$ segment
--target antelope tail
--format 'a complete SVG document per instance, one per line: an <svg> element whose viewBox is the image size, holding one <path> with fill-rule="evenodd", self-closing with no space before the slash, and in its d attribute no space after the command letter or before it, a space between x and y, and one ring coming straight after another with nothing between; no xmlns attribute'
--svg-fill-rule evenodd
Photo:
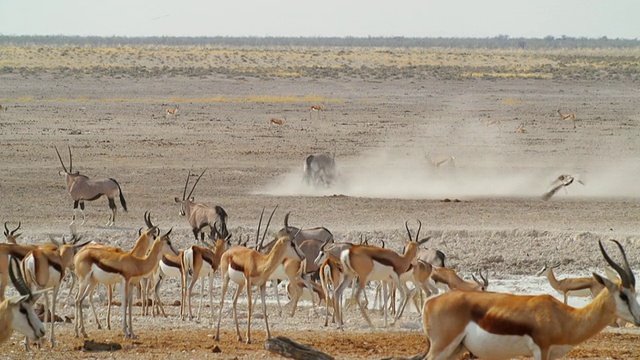
<svg viewBox="0 0 640 360"><path fill-rule="evenodd" d="M117 186L119 191L119 196L121 204L125 212L127 212L127 206L126 201L124 197L123 193L119 184L115 179L111 178L109 179L114 182Z"/></svg>

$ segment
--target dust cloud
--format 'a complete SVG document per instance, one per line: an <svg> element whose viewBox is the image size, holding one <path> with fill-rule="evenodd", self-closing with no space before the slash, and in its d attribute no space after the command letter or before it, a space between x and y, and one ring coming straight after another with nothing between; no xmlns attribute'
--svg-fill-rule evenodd
<svg viewBox="0 0 640 360"><path fill-rule="evenodd" d="M297 166L256 192L274 196L326 196L339 195L372 198L421 199L526 198L538 198L548 190L554 180L561 174L570 174L582 181L585 185L576 182L557 193L553 198L629 198L640 197L640 186L638 182L640 171L640 163L636 161L619 161L609 165L583 164L568 166L545 164L544 168L531 168L512 166L499 166L503 161L474 161L457 158L455 165L448 162L436 168L427 161L421 151L408 152L404 150L379 149L355 158L337 159L338 179L332 187L313 187L303 183L301 166Z"/></svg>

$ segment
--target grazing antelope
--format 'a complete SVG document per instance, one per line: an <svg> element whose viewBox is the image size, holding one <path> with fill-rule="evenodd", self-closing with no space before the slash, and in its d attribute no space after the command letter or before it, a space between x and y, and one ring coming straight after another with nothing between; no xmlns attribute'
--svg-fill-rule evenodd
<svg viewBox="0 0 640 360"><path fill-rule="evenodd" d="M419 260L423 261L432 265L433 266L445 267L445 260L446 256L442 251L433 249L424 248L420 248L416 257Z"/></svg>
<svg viewBox="0 0 640 360"><path fill-rule="evenodd" d="M321 112L324 111L324 107L321 105L312 105L309 110L310 114L309 115L311 119L311 113L315 112L318 113L318 118L322 117L321 116Z"/></svg>
<svg viewBox="0 0 640 360"><path fill-rule="evenodd" d="M569 295L576 296L587 296L591 295L594 299L604 288L604 286L598 282L593 277L573 278L567 278L560 280L556 279L553 269L558 267L561 263L557 263L550 266L546 264L544 266L535 276L539 276L545 274L548 279L551 286L557 291L563 295L565 306L567 303Z"/></svg>
<svg viewBox="0 0 640 360"><path fill-rule="evenodd" d="M428 154L425 154L425 157L431 166L437 169L441 166L446 164L450 164L452 167L456 167L455 162L455 158L454 156L450 156L440 155L436 156Z"/></svg>
<svg viewBox="0 0 640 360"><path fill-rule="evenodd" d="M238 341L242 341L237 316L237 300L246 285L248 312L246 342L251 344L251 335L250 331L252 314L251 287L255 286L259 287L265 322L267 339L271 337L268 320L265 296L266 284L271 274L282 262L285 257L303 260L303 255L292 240L294 233L279 239L268 254L261 254L255 250L240 246L235 246L226 251L222 256L220 265L222 280L222 292L215 340L220 341L220 327L225 297L230 280L235 282L238 286L233 298L233 315L235 323ZM260 233L260 223L256 232Z"/></svg>
<svg viewBox="0 0 640 360"><path fill-rule="evenodd" d="M74 260L79 282L79 291L75 301L76 314L75 337L79 336L79 331L86 337L82 312L82 302L98 283L109 284L121 283L123 288L122 301L122 328L126 339L136 338L132 325L132 297L131 286L135 281L152 273L158 265L163 254L168 253L178 254L174 248L169 237L171 230L155 239L147 257L138 257L131 254L104 249L96 249L80 253Z"/></svg>
<svg viewBox="0 0 640 360"><path fill-rule="evenodd" d="M466 349L477 357L484 359L503 359L521 356L531 356L538 360L556 359L563 356L573 347L585 341L598 333L613 321L618 316L640 326L640 306L636 298L635 277L629 266L623 247L617 241L613 240L620 249L624 261L622 266L612 261L599 240L599 246L602 254L608 264L619 274L621 282L617 283L594 273L594 278L606 288L589 304L582 308L574 308L566 305L549 295L528 296L487 292L453 291L432 297L425 302L423 310L423 325L430 344L427 360L453 358Z"/></svg>
<svg viewBox="0 0 640 360"><path fill-rule="evenodd" d="M459 276L454 270L444 267L434 266L431 275L431 280L438 286L445 286L451 290L459 289L457 290L480 291L485 291L489 285L488 278L483 275L481 271L479 271L479 276L482 281L477 280L476 276L472 274L473 281L466 281Z"/></svg>
<svg viewBox="0 0 640 360"><path fill-rule="evenodd" d="M179 109L177 105L175 108L168 108L165 113L165 118L167 118L170 116L177 117L178 115L178 113Z"/></svg>
<svg viewBox="0 0 640 360"><path fill-rule="evenodd" d="M210 239L214 242L213 246L205 243L208 247L192 246L184 251L181 258L182 272L183 293L182 298L182 305L186 301L185 297L188 297L189 318L193 319L191 301L194 285L199 279L201 283L201 297L198 310L198 321L200 318L204 294L204 277L208 277L208 290L210 303L211 317L211 321L213 321L213 278L220 265L222 255L230 246L230 241L232 234L227 234L224 238L214 225L213 235L210 234ZM187 279L187 275L191 275L191 281L186 289Z"/></svg>
<svg viewBox="0 0 640 360"><path fill-rule="evenodd" d="M571 120L573 124L573 128L576 129L576 117L574 113L572 112L565 114L561 113L560 109L558 109L557 112L561 120L562 120L570 119Z"/></svg>
<svg viewBox="0 0 640 360"><path fill-rule="evenodd" d="M583 185L586 184L580 180L575 178L574 176L563 174L558 177L551 185L550 189L546 193L542 195L542 200L548 200L554 195L562 188L565 188L566 193L566 187L572 184L574 180Z"/></svg>
<svg viewBox="0 0 640 360"><path fill-rule="evenodd" d="M303 181L308 185L318 186L322 185L326 187L332 186L335 181L337 176L335 158L335 154L327 152L325 153L308 155L303 165Z"/></svg>
<svg viewBox="0 0 640 360"><path fill-rule="evenodd" d="M285 124L286 121L282 119L276 118L271 118L269 121L270 126L273 125L277 125L281 126Z"/></svg>
<svg viewBox="0 0 640 360"><path fill-rule="evenodd" d="M45 334L45 326L34 310L34 304L42 291L32 292L25 282L23 275L20 270L20 262L12 256L9 261L10 263L8 274L19 295L8 298L0 302L0 344L10 338L14 330L25 335L28 339L35 340L42 338Z"/></svg>
<svg viewBox="0 0 640 360"><path fill-rule="evenodd" d="M368 281L377 280L393 284L402 294L404 308L404 302L408 301L408 294L404 293L404 287L400 286L399 276L408 271L415 259L420 243L417 241L421 227L421 221L414 241L409 230L407 221L405 226L409 235L409 240L405 245L405 252L401 255L390 249L384 249L376 246L360 245L355 245L341 252L340 258L345 276L338 288L336 297L334 301L340 301L342 292L355 276L359 279L355 297L362 315L370 327L374 328L360 300L360 295L363 291ZM384 316L384 327L388 324L388 313L386 288L383 286ZM338 326L342 329L343 321L341 311L338 315Z"/></svg>
<svg viewBox="0 0 640 360"><path fill-rule="evenodd" d="M56 248L37 248L33 250L22 259L22 271L27 284L30 288L40 290L51 289L51 306L49 300L49 296L45 294L45 319L49 316L50 326L50 336L51 346L55 348L54 323L55 323L57 295L63 278L64 278L66 269L72 267L74 257L78 249L88 244L90 242L79 243L81 237L73 236L68 244L63 236L62 242L59 242L50 235L50 239ZM29 343L27 339L25 342L27 349Z"/></svg>
<svg viewBox="0 0 640 360"><path fill-rule="evenodd" d="M83 220L81 226L85 223L86 218L84 212L84 202L96 200L104 195L108 198L109 207L112 211L106 226L114 226L117 210L114 198L119 195L120 201L124 211L127 211L126 201L119 184L114 178L93 180L77 172L73 172L71 150L68 146L69 156L69 169L66 168L60 154L56 147L55 149L61 164L64 170L59 173L65 176L67 189L74 202L74 207L71 225L74 223L78 206L79 205Z"/></svg>
<svg viewBox="0 0 640 360"><path fill-rule="evenodd" d="M16 230L17 232L19 230L21 226L21 222L19 222L18 227L13 230L10 231L7 226L8 222L4 222L4 227L5 229L4 234L6 238L6 242L9 244L17 244L16 239L22 234L20 233L16 234Z"/></svg>
<svg viewBox="0 0 640 360"><path fill-rule="evenodd" d="M218 206L212 208L200 203L195 203L192 195L196 186L206 170L206 168L198 177L188 195L186 193L187 187L189 183L189 179L193 174L189 171L183 192L182 200L177 197L174 198L175 202L180 204L179 216L186 216L196 240L198 240L198 234L200 234L200 239L203 243L205 234L203 230L208 227L212 232L215 223L219 221L221 225L221 233L227 234L226 222L228 215L222 207Z"/></svg>

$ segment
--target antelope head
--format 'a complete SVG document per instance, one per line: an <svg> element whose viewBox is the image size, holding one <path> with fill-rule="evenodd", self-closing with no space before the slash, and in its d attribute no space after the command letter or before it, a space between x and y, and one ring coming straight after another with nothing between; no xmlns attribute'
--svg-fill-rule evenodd
<svg viewBox="0 0 640 360"><path fill-rule="evenodd" d="M620 243L615 240L611 240L616 244L622 253L623 261L623 267L613 261L606 252L600 240L599 247L606 261L618 274L620 278L620 283L614 282L593 272L594 277L600 284L604 285L614 298L616 303L616 314L620 317L636 325L640 325L640 306L636 298L636 291L635 287L636 283L634 275L630 268L624 249Z"/></svg>
<svg viewBox="0 0 640 360"><path fill-rule="evenodd" d="M22 234L20 233L16 234L16 231L20 229L21 225L21 222L19 222L18 227L13 230L10 231L7 226L8 222L4 222L4 227L5 229L4 234L8 243L17 244L16 239Z"/></svg>
<svg viewBox="0 0 640 360"><path fill-rule="evenodd" d="M541 270L536 273L536 276L540 276L544 274L546 274L547 271L550 270L554 269L560 266L562 264L559 262L557 262L553 264L549 265L549 264L545 262L545 264Z"/></svg>
<svg viewBox="0 0 640 360"><path fill-rule="evenodd" d="M482 272L480 269L478 272L479 277L481 278L482 282L477 279L474 275L474 274L471 275L474 281L478 284L480 292L481 291L486 291L489 285L488 279L488 275L487 273L487 277L483 276Z"/></svg>
<svg viewBox="0 0 640 360"><path fill-rule="evenodd" d="M23 334L31 339L39 339L45 335L45 330L44 325L34 311L34 304L41 293L50 289L32 292L26 283L20 269L20 262L15 258L10 256L10 263L9 276L14 286L20 294L16 296L6 299L9 308L12 314L11 328Z"/></svg>
<svg viewBox="0 0 640 360"><path fill-rule="evenodd" d="M69 160L69 169L67 169L65 165L57 148L58 147L54 147L56 151L58 157L64 171L59 172L59 174L64 176L69 175L79 175L79 172L76 171L75 173L73 172L72 163L72 156L70 146L68 146Z"/></svg>
<svg viewBox="0 0 640 360"><path fill-rule="evenodd" d="M192 173L189 171L183 191L182 199L175 197L174 199L176 203L180 203L181 207L179 213L180 216L185 216L186 212L185 211L185 202L189 201L191 202L195 201L192 195L198 182L206 171L206 168L198 177L188 195L186 193L189 182L189 180L192 175Z"/></svg>

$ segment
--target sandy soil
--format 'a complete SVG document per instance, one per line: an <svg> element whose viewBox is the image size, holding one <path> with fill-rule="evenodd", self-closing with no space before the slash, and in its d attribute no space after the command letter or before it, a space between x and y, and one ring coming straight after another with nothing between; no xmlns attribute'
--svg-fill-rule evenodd
<svg viewBox="0 0 640 360"><path fill-rule="evenodd" d="M588 274L592 269L602 272L603 262L595 240L617 238L626 246L633 268L640 268L639 195L640 114L637 83L511 79L491 80L438 80L396 79L377 81L350 79L271 79L211 77L144 78L24 76L5 74L0 77L0 98L9 111L0 112L0 185L2 222L22 223L22 242L44 242L48 233L68 234L72 203L66 191L54 149L73 148L73 168L91 177L113 177L120 182L129 206L129 213L119 212L115 228L105 228L108 212L106 199L86 204L87 223L77 231L89 239L130 248L147 209L162 229L174 228L174 243L183 249L194 242L186 220L180 217L173 197L181 196L187 172L208 169L194 193L197 201L224 207L230 215L229 225L236 238L254 233L261 207L280 206L272 228L280 228L285 211L292 211L291 222L302 227L327 226L339 241L357 241L362 233L372 240L384 239L398 250L405 236L404 220L423 221L422 235L432 235L429 245L446 252L449 265L466 276L478 268L487 269L494 280L534 274L547 261L561 261L561 274ZM81 350L82 341L72 339L71 324L63 325L58 333L60 348L35 351L35 358L150 358L170 354L177 358L271 358L262 348L264 337L262 319L254 319L255 346L236 344L229 318L223 324L222 355L213 355L209 326L181 322L174 317L166 319L137 318L133 322L141 337L135 341L122 341L119 330L98 331L92 321L87 325L92 341L121 343L120 351L90 352ZM426 349L417 314L406 316L392 331L368 330L354 311L350 316L344 333L321 328L321 321L307 307L294 317L271 315L273 335L286 335L342 358L376 358L415 354ZM627 329L602 334L573 350L569 358L639 358L638 330ZM340 173L339 183L331 189L308 189L301 181L302 161L309 153L335 151ZM577 175L586 185L574 184L546 202L539 199L556 177L563 173ZM14 339L0 347L0 353L19 359L25 355ZM435 169L425 156L455 156L455 167L448 165ZM557 108L577 113L577 130L556 115ZM309 113L309 96L322 99L326 112ZM165 109L179 104L179 116L164 118ZM268 126L272 116L287 120L284 126ZM177 297L175 282L166 285L168 298ZM72 314L69 301L61 314ZM527 132L516 131L521 124Z"/></svg>

